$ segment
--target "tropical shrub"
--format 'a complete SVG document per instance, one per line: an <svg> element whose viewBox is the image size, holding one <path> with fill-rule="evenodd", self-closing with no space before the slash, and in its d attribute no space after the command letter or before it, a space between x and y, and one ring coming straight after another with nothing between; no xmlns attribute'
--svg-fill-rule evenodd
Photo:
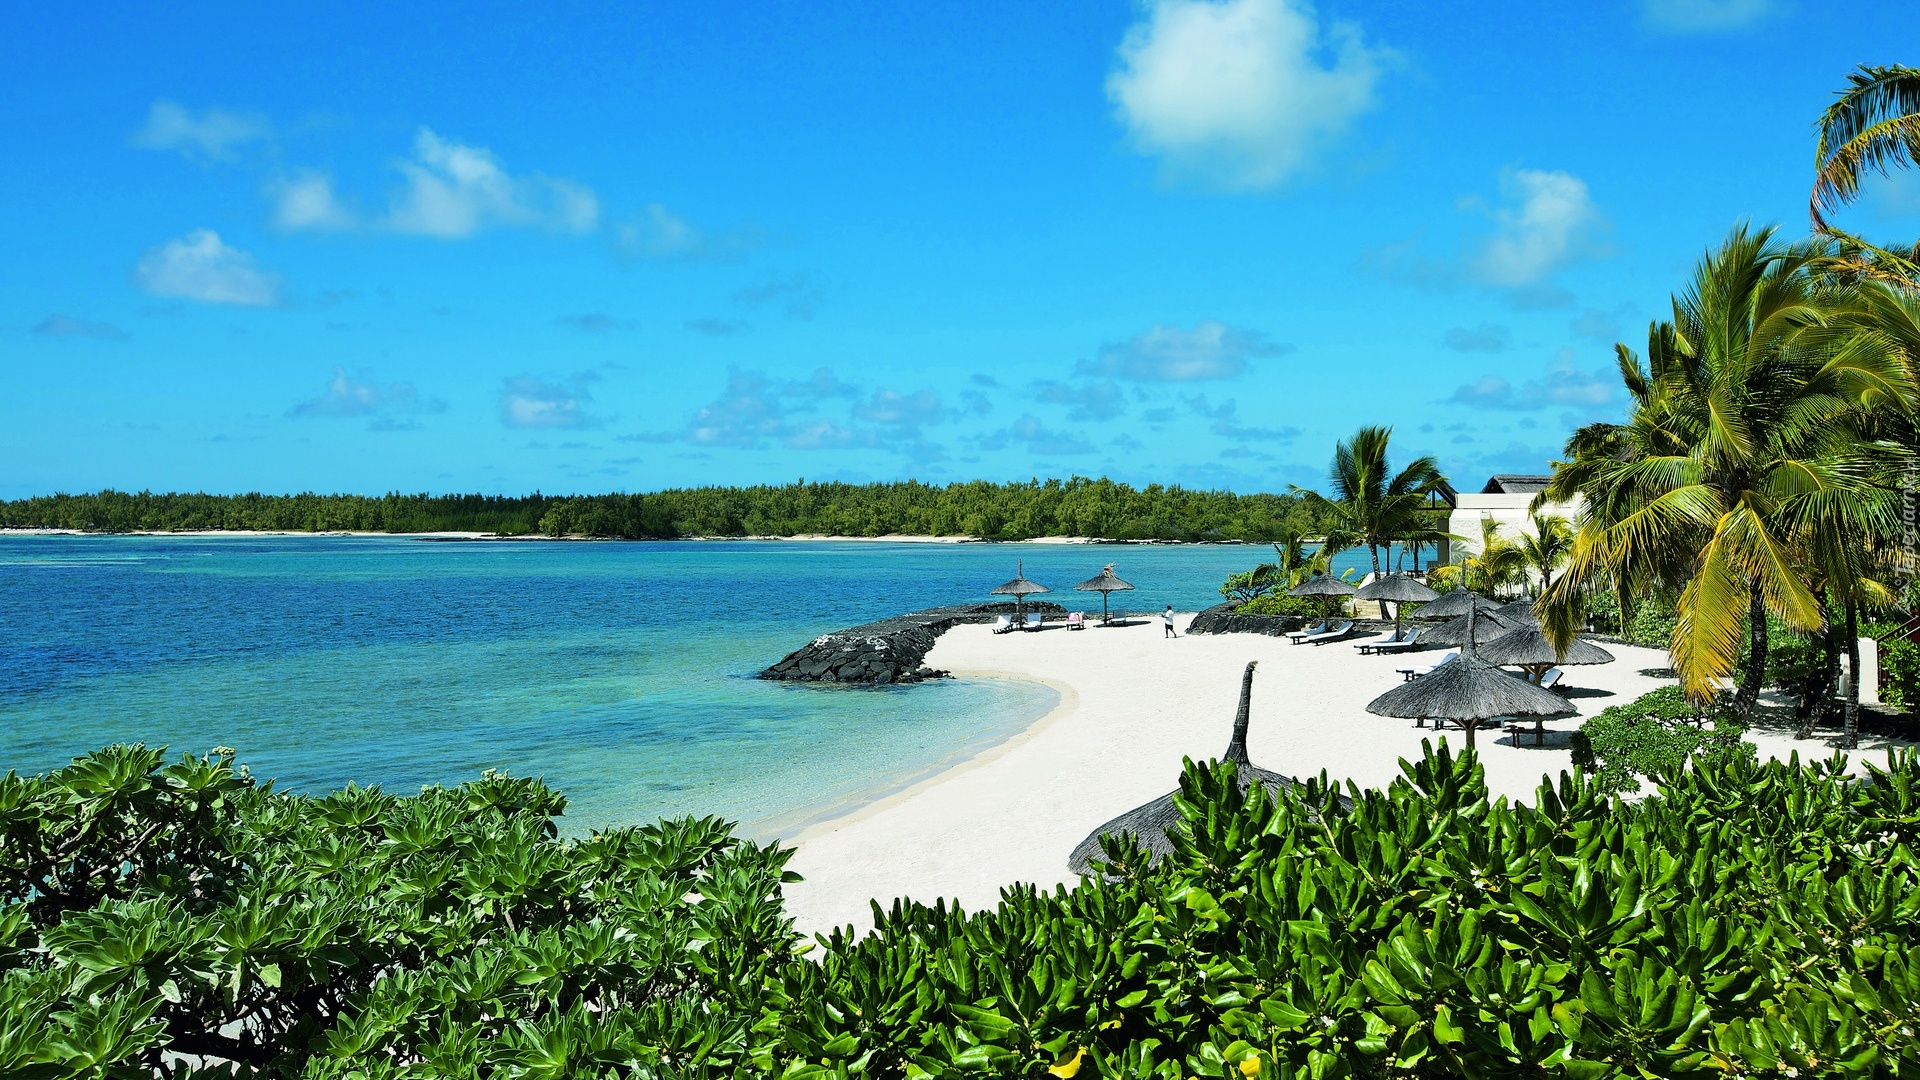
<svg viewBox="0 0 1920 1080"><path fill-rule="evenodd" d="M1746 724L1723 698L1704 708L1690 701L1678 685L1656 689L1627 704L1612 706L1582 724L1573 741L1575 766L1592 772L1598 788L1607 795L1638 792L1641 778L1665 778L1692 767L1719 769L1732 760L1754 758L1756 748L1742 740Z"/></svg>
<svg viewBox="0 0 1920 1080"><path fill-rule="evenodd" d="M1920 646L1901 638L1882 638L1879 642L1879 687L1881 700L1887 704L1910 710L1920 707Z"/></svg>
<svg viewBox="0 0 1920 1080"><path fill-rule="evenodd" d="M1322 615L1326 605L1319 597L1297 597L1275 593L1268 593L1241 604L1234 609L1237 613L1279 616L1302 616L1316 618Z"/></svg>
<svg viewBox="0 0 1920 1080"><path fill-rule="evenodd" d="M1169 857L1149 866L1137 846L1109 841L1103 878L1045 892L1017 885L985 912L896 901L864 936L835 930L803 959L778 903L784 853L732 840L717 822L688 820L564 841L553 834L562 799L537 783L498 776L405 799L358 787L316 799L271 792L219 755L166 765L146 749L114 747L50 775L0 783L7 881L0 921L0 1075L162 1076L162 1052L193 1055L164 1073L184 1079L232 1075L217 1059L247 1061L257 1075L308 1078L778 1076L784 1078L1019 1076L1189 1078L1906 1076L1920 1066L1920 977L1908 960L1920 937L1920 757L1902 752L1862 785L1831 762L1805 766L1730 757L1720 768L1664 773L1657 794L1626 804L1580 773L1541 786L1531 806L1489 798L1476 758L1441 745L1385 789L1338 793L1321 777L1276 797L1242 792L1229 768L1188 767L1178 800L1189 824Z"/></svg>

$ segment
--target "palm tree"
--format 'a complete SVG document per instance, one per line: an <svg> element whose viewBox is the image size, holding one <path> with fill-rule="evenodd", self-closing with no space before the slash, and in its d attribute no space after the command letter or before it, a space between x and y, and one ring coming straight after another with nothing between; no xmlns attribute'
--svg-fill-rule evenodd
<svg viewBox="0 0 1920 1080"><path fill-rule="evenodd" d="M1572 546L1573 531L1567 520L1556 515L1539 513L1537 510L1531 514L1532 534L1522 533L1518 547L1526 562L1539 577L1541 593L1551 584L1553 572L1566 560Z"/></svg>
<svg viewBox="0 0 1920 1080"><path fill-rule="evenodd" d="M1767 657L1766 616L1770 610L1795 629L1810 630L1822 625L1822 608L1796 564L1795 527L1781 512L1786 501L1824 493L1838 500L1865 497L1872 485L1866 476L1837 458L1863 402L1902 384L1907 372L1881 350L1830 347L1833 340L1806 333L1827 325L1832 300L1817 287L1812 270L1821 245L1776 245L1771 228L1753 232L1743 225L1701 261L1686 292L1673 300L1673 319L1650 328L1646 367L1626 347L1619 350L1622 375L1632 399L1627 423L1578 431L1542 498L1568 501L1577 493L1587 497L1566 569L1543 593L1543 625L1555 643L1569 642L1579 627L1583 594L1609 580L1625 595L1644 595L1662 587L1679 587L1678 622L1669 645L1672 662L1690 696L1705 700L1733 671L1746 630L1748 659L1733 704L1749 714L1758 697Z"/></svg>
<svg viewBox="0 0 1920 1080"><path fill-rule="evenodd" d="M1848 76L1848 86L1820 116L1814 181L1808 206L1814 233L1834 238L1837 248L1829 268L1853 280L1883 280L1912 290L1920 280L1920 243L1905 250L1884 249L1833 227L1826 216L1857 199L1862 180L1871 172L1886 175L1891 168L1920 165L1920 70L1898 65L1880 67L1863 65Z"/></svg>
<svg viewBox="0 0 1920 1080"><path fill-rule="evenodd" d="M1355 546L1367 546L1375 575L1381 571L1380 550L1396 541L1435 542L1443 536L1421 514L1426 498L1445 482L1433 457L1424 455L1390 476L1387 452L1392 428L1371 426L1362 428L1349 439L1338 443L1329 476L1332 500L1312 490L1292 488L1327 527L1322 551L1329 556ZM1386 618L1385 601L1381 602L1381 617Z"/></svg>
<svg viewBox="0 0 1920 1080"><path fill-rule="evenodd" d="M1441 581L1457 581L1462 588L1478 588L1483 595L1492 596L1502 587L1513 582L1520 575L1528 560L1522 546L1499 535L1500 524L1491 517L1480 518L1481 537L1478 549L1465 554L1454 564L1436 569L1433 573Z"/></svg>

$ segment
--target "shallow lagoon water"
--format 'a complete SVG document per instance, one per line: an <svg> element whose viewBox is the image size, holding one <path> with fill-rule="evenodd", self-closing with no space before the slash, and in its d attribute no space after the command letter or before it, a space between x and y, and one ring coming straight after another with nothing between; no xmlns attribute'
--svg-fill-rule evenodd
<svg viewBox="0 0 1920 1080"><path fill-rule="evenodd" d="M1220 580L1269 556L1264 547L823 542L509 542L325 536L83 536L0 535L0 767L37 773L111 741L138 741L182 752L232 745L256 774L298 791L323 791L354 781L400 792L466 780L489 768L542 777L569 795L568 832L688 813L721 814L766 839L899 788L1016 733L1055 705L1051 688L1012 680L950 680L905 687L825 687L763 682L752 674L817 634L930 605L980 600L1024 558L1028 576L1060 590L1047 598L1098 611L1098 595L1067 591L1111 560L1140 589L1114 598L1135 611L1214 604Z"/></svg>

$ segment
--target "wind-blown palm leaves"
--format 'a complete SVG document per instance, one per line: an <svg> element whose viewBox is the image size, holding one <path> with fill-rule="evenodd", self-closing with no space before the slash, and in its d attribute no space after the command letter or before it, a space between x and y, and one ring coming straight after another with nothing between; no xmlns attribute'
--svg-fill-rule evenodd
<svg viewBox="0 0 1920 1080"><path fill-rule="evenodd" d="M1433 575L1441 581L1455 580L1464 588L1476 588L1489 596L1522 577L1527 563L1526 553L1518 544L1500 535L1500 523L1490 517L1483 517L1479 522L1481 533L1479 548L1470 552L1464 550L1456 563L1434 569Z"/></svg>
<svg viewBox="0 0 1920 1080"><path fill-rule="evenodd" d="M1366 546L1370 552L1373 573L1381 572L1380 550L1397 541L1422 543L1439 541L1444 535L1423 516L1427 497L1445 483L1434 457L1422 456L1395 473L1390 473L1388 454L1391 427L1365 426L1349 439L1339 442L1328 478L1333 498L1297 487L1293 489L1327 525L1326 539L1320 551L1330 556L1351 547Z"/></svg>
<svg viewBox="0 0 1920 1080"><path fill-rule="evenodd" d="M1813 275L1819 244L1778 245L1771 229L1752 231L1742 225L1700 263L1687 290L1673 299L1673 319L1650 328L1647 363L1620 346L1619 365L1631 400L1625 425L1593 425L1574 434L1541 500L1570 501L1577 493L1587 498L1566 569L1546 590L1541 608L1548 637L1562 646L1578 631L1584 593L1610 585L1628 598L1679 588L1678 620L1670 644L1673 665L1689 695L1702 700L1734 672L1744 637L1748 656L1734 704L1742 713L1752 711L1766 667L1766 613L1804 631L1822 626L1822 608L1806 582L1791 506L1869 498L1875 487L1859 452L1864 409L1875 401L1912 399L1910 371L1890 349L1863 347L1836 331L1837 292Z"/></svg>
<svg viewBox="0 0 1920 1080"><path fill-rule="evenodd" d="M1555 515L1535 512L1531 515L1532 533L1522 533L1517 546L1526 563L1539 578L1540 590L1544 591L1551 583L1554 572L1564 563L1571 549L1574 532L1567 520Z"/></svg>
<svg viewBox="0 0 1920 1080"><path fill-rule="evenodd" d="M1827 215L1857 199L1862 181L1869 173L1889 174L1890 169L1920 165L1920 69L1894 65L1861 67L1847 77L1849 85L1821 115L1815 161L1815 177L1809 201L1809 214L1815 233L1834 237L1838 249L1831 268L1850 278L1891 281L1911 290L1920 279L1920 244L1901 251L1882 248L1832 226Z"/></svg>

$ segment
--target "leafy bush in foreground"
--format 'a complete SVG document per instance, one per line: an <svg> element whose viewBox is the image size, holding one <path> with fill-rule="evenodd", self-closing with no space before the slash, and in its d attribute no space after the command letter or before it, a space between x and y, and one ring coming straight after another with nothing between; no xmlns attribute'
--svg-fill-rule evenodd
<svg viewBox="0 0 1920 1080"><path fill-rule="evenodd" d="M1610 707L1583 723L1573 738L1574 764L1593 773L1595 782L1603 794L1637 793L1641 777L1658 777L1690 767L1710 770L1724 768L1730 758L1754 758L1756 748L1743 740L1746 725L1731 707L1722 701L1704 709L1688 700L1679 686L1664 686L1627 703Z"/></svg>
<svg viewBox="0 0 1920 1080"><path fill-rule="evenodd" d="M320 800L271 793L234 774L227 759L190 759L161 771L148 751L115 748L44 778L4 782L9 881L0 1018L0 1073L8 1075L150 1075L162 1046L195 1054L242 1050L269 1075L312 1077L784 1076L1503 1077L1913 1076L1920 1067L1920 978L1907 963L1920 928L1912 843L1920 822L1920 758L1899 755L1869 783L1850 783L1832 766L1728 760L1722 769L1670 774L1659 793L1633 805L1606 798L1581 775L1541 787L1533 807L1489 800L1475 759L1442 749L1404 766L1405 778L1342 803L1322 780L1274 800L1243 796L1225 769L1190 768L1181 783L1191 834L1157 867L1113 843L1109 878L1046 894L1021 886L980 914L897 901L865 937L836 931L803 960L776 905L784 854L729 840L714 822L687 821L562 843L551 834L560 799L537 784L500 777L404 800L354 788ZM216 1047L206 1041L238 1021L252 1045Z"/></svg>

